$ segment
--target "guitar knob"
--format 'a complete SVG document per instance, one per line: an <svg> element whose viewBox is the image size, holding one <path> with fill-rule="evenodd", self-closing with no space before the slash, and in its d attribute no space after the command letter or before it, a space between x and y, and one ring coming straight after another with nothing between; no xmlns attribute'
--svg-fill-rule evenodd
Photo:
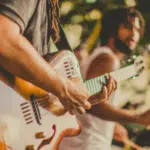
<svg viewBox="0 0 150 150"><path fill-rule="evenodd" d="M27 145L25 149L26 150L35 150L34 145Z"/></svg>
<svg viewBox="0 0 150 150"><path fill-rule="evenodd" d="M45 138L44 132L39 132L35 133L35 138L38 139Z"/></svg>

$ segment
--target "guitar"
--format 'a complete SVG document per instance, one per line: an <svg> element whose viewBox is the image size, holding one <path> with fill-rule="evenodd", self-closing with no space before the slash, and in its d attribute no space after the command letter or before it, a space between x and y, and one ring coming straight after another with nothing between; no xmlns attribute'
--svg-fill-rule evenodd
<svg viewBox="0 0 150 150"><path fill-rule="evenodd" d="M81 127L75 116L67 113L59 101L59 99L55 96L18 77L14 77L14 83L15 87L11 88L2 82L0 82L0 93L1 97L0 106L0 129L3 134L3 142L0 143L0 150L10 149L17 150L57 150L61 139L65 136L72 136L80 133ZM77 77L82 79L80 72L80 68L77 60L73 53L69 51L65 50L56 54L48 63L57 71L66 77ZM143 61L139 58L137 58L134 64L121 69L111 73L110 74L118 81L127 79L136 75L143 70ZM103 75L98 77L88 80L84 82L91 95L95 94L101 91L103 86L107 81L107 75ZM50 96L48 100L42 99L46 95ZM91 104L95 104L95 102L90 102Z"/></svg>

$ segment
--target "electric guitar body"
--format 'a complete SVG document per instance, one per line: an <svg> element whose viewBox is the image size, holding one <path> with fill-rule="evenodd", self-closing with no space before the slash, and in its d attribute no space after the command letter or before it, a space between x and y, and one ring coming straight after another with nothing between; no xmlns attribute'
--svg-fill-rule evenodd
<svg viewBox="0 0 150 150"><path fill-rule="evenodd" d="M0 105L0 131L3 135L2 136L3 140L0 144L0 150L10 149L17 150L57 150L61 139L65 136L74 136L80 132L80 125L75 116L75 115L68 114L60 103L57 97L41 89L26 81L21 79L22 78L15 77L13 82L14 82L13 88L11 88L2 82L0 82L0 92L1 96ZM74 54L68 51L61 51L49 61L50 65L57 71L66 77L76 77L81 78L78 63ZM48 95L49 98L45 100Z"/></svg>
<svg viewBox="0 0 150 150"><path fill-rule="evenodd" d="M73 136L79 133L81 128L79 123L75 116L68 113L63 107L59 101L57 97L22 79L18 77L13 77L13 79L11 87L5 84L7 81L0 82L0 150L57 150L59 146L61 139L65 136ZM80 68L77 60L73 53L69 51L65 50L56 54L48 63L58 72L67 78L73 77L77 77L82 79L80 72ZM143 62L141 59L137 59L136 63L111 73L110 74L118 81L127 79L136 75L143 70ZM101 91L103 87L103 85L107 83L107 79L106 75L103 75L84 82L88 90L91 95L95 94ZM92 105L98 102L90 102Z"/></svg>

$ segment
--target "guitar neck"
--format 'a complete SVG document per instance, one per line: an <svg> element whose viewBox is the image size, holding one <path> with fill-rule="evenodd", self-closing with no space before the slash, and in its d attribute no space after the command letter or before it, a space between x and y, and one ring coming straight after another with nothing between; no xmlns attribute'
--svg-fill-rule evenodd
<svg viewBox="0 0 150 150"><path fill-rule="evenodd" d="M101 75L103 76L99 76L95 78L88 80L84 82L86 87L87 87L87 88L91 95L95 94L101 91L104 84L105 85L107 82L107 76L105 75ZM137 74L135 68L135 66L134 65L130 65L130 66L125 67L118 70L110 73L110 75L114 77L114 78L117 82L125 80L134 76Z"/></svg>

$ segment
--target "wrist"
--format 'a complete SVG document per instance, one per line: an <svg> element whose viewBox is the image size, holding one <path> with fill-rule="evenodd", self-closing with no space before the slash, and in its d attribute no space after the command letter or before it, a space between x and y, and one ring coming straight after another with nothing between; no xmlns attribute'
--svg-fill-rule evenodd
<svg viewBox="0 0 150 150"><path fill-rule="evenodd" d="M57 84L57 98L58 96L61 100L62 99L66 98L67 92L67 84L68 80L67 82L68 79L65 78L60 75L58 75L59 77L59 82L58 83L60 84Z"/></svg>

